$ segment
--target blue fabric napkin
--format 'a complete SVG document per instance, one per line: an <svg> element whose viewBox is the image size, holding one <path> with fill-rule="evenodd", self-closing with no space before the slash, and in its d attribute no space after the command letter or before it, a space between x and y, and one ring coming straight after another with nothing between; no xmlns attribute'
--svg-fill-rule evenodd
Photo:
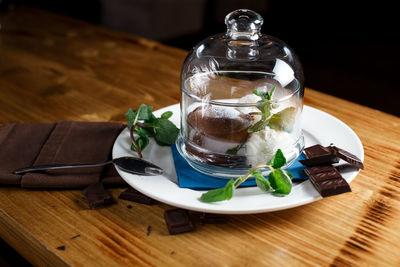
<svg viewBox="0 0 400 267"><path fill-rule="evenodd" d="M188 188L198 190L206 190L223 187L227 183L228 179L222 179L203 174L192 168L187 162L179 153L175 145L172 145L171 148L179 185L182 188ZM302 181L309 179L308 178L303 171L304 166L298 161L306 158L303 152L287 170L293 174L293 182ZM240 187L247 187L256 185L254 178L250 178L240 185Z"/></svg>

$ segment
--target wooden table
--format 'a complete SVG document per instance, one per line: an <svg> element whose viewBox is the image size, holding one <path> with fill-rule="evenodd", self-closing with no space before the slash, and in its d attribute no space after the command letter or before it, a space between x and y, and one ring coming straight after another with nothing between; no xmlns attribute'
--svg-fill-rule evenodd
<svg viewBox="0 0 400 267"><path fill-rule="evenodd" d="M164 211L173 207L163 204L148 206L121 200L115 205L96 210L89 210L79 190L49 191L24 190L12 187L0 187L0 234L3 239L34 265L116 266L121 265L215 266L302 265L370 266L385 265L400 266L400 118L306 88L305 104L330 113L350 126L360 137L365 149L365 167L351 184L353 192L324 199L308 205L281 211L252 215L231 215L227 224L215 225L198 225L195 232L172 236L168 233L163 216ZM0 122L49 121L70 120L99 121L124 121L124 114L129 107L136 107L143 102L156 108L180 102L179 74L186 52L151 41L111 31L71 19L24 7L19 7L1 14L0 48ZM125 189L112 189L112 195L116 197ZM65 250L56 249L65 244ZM148 235L148 225L152 230Z"/></svg>

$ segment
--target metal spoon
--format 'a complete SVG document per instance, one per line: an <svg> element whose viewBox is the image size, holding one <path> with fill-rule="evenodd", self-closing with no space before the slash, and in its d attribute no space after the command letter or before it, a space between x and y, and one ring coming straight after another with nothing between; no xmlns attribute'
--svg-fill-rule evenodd
<svg viewBox="0 0 400 267"><path fill-rule="evenodd" d="M22 174L30 172L34 172L46 170L58 169L90 167L94 167L103 166L109 164L113 164L120 169L126 172L134 174L149 176L154 175L160 175L163 173L163 169L150 162L139 158L126 156L126 157L115 158L115 159L105 162L101 163L89 164L80 164L58 165L47 165L35 166L27 167L13 171L14 174Z"/></svg>

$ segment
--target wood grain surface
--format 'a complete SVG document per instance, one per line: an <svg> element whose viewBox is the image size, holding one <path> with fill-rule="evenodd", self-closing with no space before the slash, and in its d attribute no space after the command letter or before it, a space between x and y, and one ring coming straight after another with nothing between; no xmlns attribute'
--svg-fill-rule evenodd
<svg viewBox="0 0 400 267"><path fill-rule="evenodd" d="M304 103L329 113L351 127L361 139L365 150L365 167L351 184L353 192L327 198L308 205L281 211L252 215L231 215L226 224L208 225L197 224L195 232L172 236L168 233L163 216L164 211L173 207L163 204L148 206L120 200L115 205L95 210L89 210L79 190L45 191L5 187L0 188L0 236L34 265L61 266L239 266L400 266L400 118L306 88ZM124 121L124 114L129 107L135 107L142 103L152 105L157 109L180 101L180 69L187 52L141 38L114 32L78 21L27 7L19 7L0 14L0 123L17 122L34 122L68 120L95 121ZM125 189L111 189L115 199Z"/></svg>

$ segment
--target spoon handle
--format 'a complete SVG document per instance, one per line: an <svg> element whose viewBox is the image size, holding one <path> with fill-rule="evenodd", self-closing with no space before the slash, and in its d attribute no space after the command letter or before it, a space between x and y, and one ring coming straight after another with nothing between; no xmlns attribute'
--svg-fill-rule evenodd
<svg viewBox="0 0 400 267"><path fill-rule="evenodd" d="M59 169L74 168L95 167L107 165L112 163L112 161L106 161L108 162L89 164L79 164L59 165L48 165L32 166L23 168L13 171L13 174L24 174L29 172L33 172L46 170Z"/></svg>

